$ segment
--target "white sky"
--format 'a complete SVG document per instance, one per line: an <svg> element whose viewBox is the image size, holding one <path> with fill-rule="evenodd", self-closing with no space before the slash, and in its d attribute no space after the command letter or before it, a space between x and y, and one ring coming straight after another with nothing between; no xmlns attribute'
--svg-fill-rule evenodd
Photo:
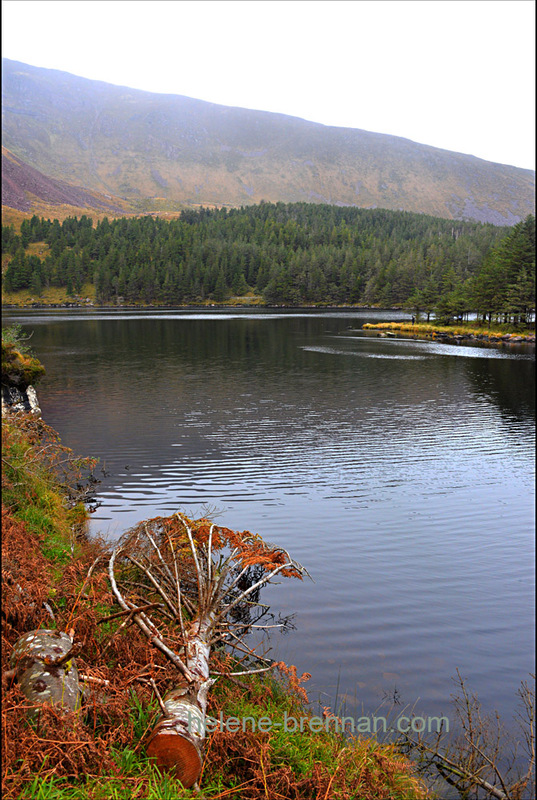
<svg viewBox="0 0 537 800"><path fill-rule="evenodd" d="M37 0L2 0L2 56L36 66L63 70L84 77L153 92L180 94L222 104L283 113L330 125L345 126L406 137L418 142L525 168L535 169L535 0Z"/></svg>

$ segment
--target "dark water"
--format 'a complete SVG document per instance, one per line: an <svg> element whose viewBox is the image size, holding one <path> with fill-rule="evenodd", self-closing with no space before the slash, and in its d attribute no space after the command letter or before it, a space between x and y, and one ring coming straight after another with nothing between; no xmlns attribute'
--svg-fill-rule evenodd
<svg viewBox="0 0 537 800"><path fill-rule="evenodd" d="M285 582L267 591L263 599L283 614L296 613L296 632L271 638L272 654L312 673L311 696L325 703L345 703L347 713L373 714L385 699L396 695L422 716L449 712L457 667L486 707L510 716L516 706L516 689L534 668L534 349L528 346L460 346L365 336L362 322L383 316L356 312L292 313L159 312L36 312L5 314L5 322L21 321L48 372L38 391L43 415L76 453L98 456L110 474L99 487L102 504L92 519L92 529L113 538L140 519L181 509L196 517L208 507L219 510L218 523L254 531L283 546L308 568L315 582Z"/></svg>

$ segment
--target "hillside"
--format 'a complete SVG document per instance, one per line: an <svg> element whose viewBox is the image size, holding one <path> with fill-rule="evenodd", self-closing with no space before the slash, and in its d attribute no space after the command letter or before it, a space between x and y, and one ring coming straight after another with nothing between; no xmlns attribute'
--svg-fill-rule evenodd
<svg viewBox="0 0 537 800"><path fill-rule="evenodd" d="M410 211L454 219L468 219L510 226L534 211L534 172L498 164L420 144L402 138L355 129L331 127L280 114L222 106L182 96L156 94L89 80L54 70L43 69L3 59L3 143L22 161L52 178L136 203L138 210L177 209L177 205L236 206L265 202L311 202Z"/></svg>
<svg viewBox="0 0 537 800"><path fill-rule="evenodd" d="M89 209L104 212L113 215L124 214L130 210L128 204L123 200L74 186L66 182L48 177L35 168L29 166L4 147L2 147L2 205L24 212L50 210L54 212L58 206L66 206L74 213Z"/></svg>

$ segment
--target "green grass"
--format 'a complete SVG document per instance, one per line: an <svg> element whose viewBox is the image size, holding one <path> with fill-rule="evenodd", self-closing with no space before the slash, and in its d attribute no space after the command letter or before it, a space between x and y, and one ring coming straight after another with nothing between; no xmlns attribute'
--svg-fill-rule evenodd
<svg viewBox="0 0 537 800"><path fill-rule="evenodd" d="M44 535L43 555L61 565L71 556L75 532L85 526L88 516L85 505L73 492L73 487L86 470L94 468L95 460L75 458L70 449L62 445L57 433L41 420L29 414L8 414L2 416L2 503L17 520L26 524L30 533ZM27 385L35 384L45 371L40 362L30 354L29 337L22 336L20 324L2 328L2 382L24 390Z"/></svg>
<svg viewBox="0 0 537 800"><path fill-rule="evenodd" d="M126 750L117 753L118 768L122 771L121 777L88 780L76 786L67 778L60 778L53 775L45 777L35 776L31 783L20 795L21 800L130 800L134 798L141 800L180 800L194 795L184 790L179 781L162 774L146 759L138 756L132 751Z"/></svg>
<svg viewBox="0 0 537 800"><path fill-rule="evenodd" d="M82 503L69 508L61 485L50 471L47 464L40 461L39 455L40 447L18 426L17 421L8 417L2 419L2 460L3 464L2 499L3 505L10 510L15 519L25 523L30 533L38 535L45 534L42 550L44 556L58 564L64 563L70 558L74 540L73 529L85 519L87 513Z"/></svg>

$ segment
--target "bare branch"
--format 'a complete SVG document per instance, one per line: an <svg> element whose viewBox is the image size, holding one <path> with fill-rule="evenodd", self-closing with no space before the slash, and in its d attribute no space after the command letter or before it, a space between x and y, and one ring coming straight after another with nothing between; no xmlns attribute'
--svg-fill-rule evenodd
<svg viewBox="0 0 537 800"><path fill-rule="evenodd" d="M126 554L126 558L138 567L146 576L150 581L156 590L161 596L170 610L173 616L176 618L178 617L178 611L160 585L153 576L150 571L143 566L139 561L132 556Z"/></svg>
<svg viewBox="0 0 537 800"><path fill-rule="evenodd" d="M140 612L134 612L133 618L149 641L166 656L189 682L194 682L194 678L190 671L177 655L167 647L161 639L153 633ZM114 564L117 552L117 548L113 552L109 562L109 577L113 592L120 605L124 610L131 611L131 610L118 589L114 574Z"/></svg>
<svg viewBox="0 0 537 800"><path fill-rule="evenodd" d="M173 577L170 571L168 566L163 558L159 548L158 547L153 538L149 532L147 524L144 524L144 532L146 536L149 540L153 546L157 554L159 559L162 564L169 579L173 582Z"/></svg>
<svg viewBox="0 0 537 800"><path fill-rule="evenodd" d="M215 675L227 677L232 676L241 676L253 674L261 673L269 671L275 667L275 664L270 665L270 666L262 668L249 670L245 671L231 672L223 672L213 671L212 674Z"/></svg>
<svg viewBox="0 0 537 800"><path fill-rule="evenodd" d="M182 522L188 537L193 557L197 575L198 585L198 595L201 606L203 595L203 589L205 588L205 584L199 562L195 545L190 528L179 514L177 513L174 515Z"/></svg>
<svg viewBox="0 0 537 800"><path fill-rule="evenodd" d="M503 777L496 764L491 758L487 756L477 744L471 740L467 734L464 736L470 745L484 760L491 768L497 777L501 785L503 792L507 798L509 794L509 791L504 781ZM497 756L497 752L496 750L495 756Z"/></svg>
<svg viewBox="0 0 537 800"><path fill-rule="evenodd" d="M214 527L214 523L210 527L208 543L207 554L207 575L209 586L212 581L212 538Z"/></svg>
<svg viewBox="0 0 537 800"><path fill-rule="evenodd" d="M179 580L176 556L172 541L167 531L166 530L166 535L172 556L173 560L175 576L175 584L177 595L177 601L178 613L177 617L180 624L183 640L187 639L186 638L183 617L182 613L181 590L180 580Z"/></svg>
<svg viewBox="0 0 537 800"><path fill-rule="evenodd" d="M416 741L405 733L405 739L415 746L419 750L429 752L435 761L439 762L442 768L464 780L480 786L498 800L509 800L509 795L473 773L467 771L459 764L451 760L444 754L427 746L421 741Z"/></svg>
<svg viewBox="0 0 537 800"><path fill-rule="evenodd" d="M107 617L104 617L98 620L97 624L99 624L116 619L125 615L132 616L133 612L145 611L154 608L158 607L163 608L162 604L158 603L152 603L142 606L136 607L128 611L124 610L116 613Z"/></svg>
<svg viewBox="0 0 537 800"><path fill-rule="evenodd" d="M164 716L168 718L170 715L166 707L154 680L151 676L148 681L152 687L162 712Z"/></svg>
<svg viewBox="0 0 537 800"><path fill-rule="evenodd" d="M215 598L220 597L221 590L230 572L231 565L234 559L240 552L239 548L233 548L226 558L220 557L219 563L216 567L216 571L219 576L219 578L211 595Z"/></svg>

